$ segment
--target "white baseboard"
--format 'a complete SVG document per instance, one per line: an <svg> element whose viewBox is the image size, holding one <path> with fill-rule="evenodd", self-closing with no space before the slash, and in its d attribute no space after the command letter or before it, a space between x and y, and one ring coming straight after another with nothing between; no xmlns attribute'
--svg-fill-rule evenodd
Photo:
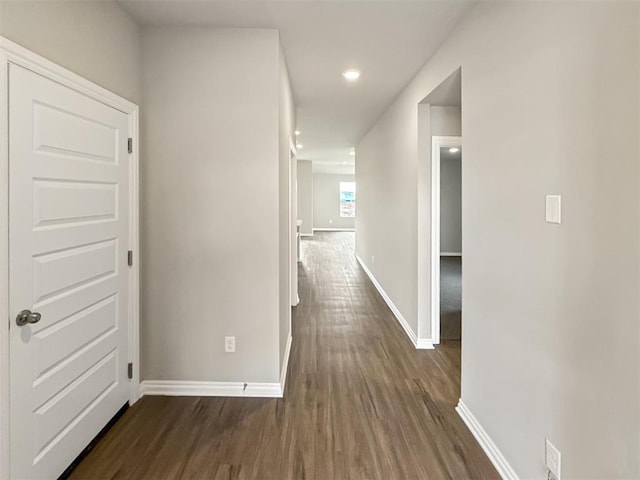
<svg viewBox="0 0 640 480"><path fill-rule="evenodd" d="M440 256L447 257L460 257L462 256L462 252L442 252L441 251Z"/></svg>
<svg viewBox="0 0 640 480"><path fill-rule="evenodd" d="M313 237L313 233L300 233L300 237Z"/></svg>
<svg viewBox="0 0 640 480"><path fill-rule="evenodd" d="M514 470L478 421L461 399L460 399L456 408L457 412L467 426L482 448L500 475L505 480L519 480L519 478Z"/></svg>
<svg viewBox="0 0 640 480"><path fill-rule="evenodd" d="M286 345L282 368L281 367L280 382L281 396L283 396L286 382L287 372L292 343L292 338L291 334L290 334Z"/></svg>
<svg viewBox="0 0 640 480"><path fill-rule="evenodd" d="M419 340L403 316L374 276L359 256L360 255L355 254L356 258L358 262L365 272L394 315L415 347L418 348L433 348L433 343L429 340L430 347L426 345L425 340L421 339Z"/></svg>
<svg viewBox="0 0 640 480"><path fill-rule="evenodd" d="M435 348L432 339L422 339L418 338L416 345L417 350L418 349L433 349Z"/></svg>
<svg viewBox="0 0 640 480"><path fill-rule="evenodd" d="M282 398L282 389L280 383L263 383L223 382L176 381L155 381L151 380L142 382L140 388L141 395L186 396L208 396L231 397L255 397L278 398Z"/></svg>
<svg viewBox="0 0 640 480"><path fill-rule="evenodd" d="M356 230L353 228L314 228L313 231L316 232L341 232L345 231L348 232L352 232Z"/></svg>
<svg viewBox="0 0 640 480"><path fill-rule="evenodd" d="M289 335L285 349L284 360L281 370L279 383L220 382L178 381L143 381L140 385L140 396L149 395L174 396L206 396L229 397L251 397L282 398L284 391L293 336Z"/></svg>

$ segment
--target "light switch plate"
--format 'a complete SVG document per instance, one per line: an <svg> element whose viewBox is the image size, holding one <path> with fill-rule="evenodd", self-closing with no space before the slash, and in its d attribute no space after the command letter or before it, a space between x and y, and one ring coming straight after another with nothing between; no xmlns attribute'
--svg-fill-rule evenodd
<svg viewBox="0 0 640 480"><path fill-rule="evenodd" d="M546 222L548 223L561 224L561 195L546 195Z"/></svg>

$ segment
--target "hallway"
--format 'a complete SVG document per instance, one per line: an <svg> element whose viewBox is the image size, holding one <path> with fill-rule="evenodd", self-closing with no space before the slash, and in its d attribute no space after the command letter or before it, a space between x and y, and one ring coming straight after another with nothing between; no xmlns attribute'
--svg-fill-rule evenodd
<svg viewBox="0 0 640 480"><path fill-rule="evenodd" d="M303 240L303 262L299 264L300 302L293 315L293 342L284 399L197 397L145 397L129 409L72 474L71 478L102 478L303 479L476 479L499 478L489 461L453 409L459 397L460 373L460 342L445 343L436 350L416 350L353 257L354 233L316 233L314 237Z"/></svg>

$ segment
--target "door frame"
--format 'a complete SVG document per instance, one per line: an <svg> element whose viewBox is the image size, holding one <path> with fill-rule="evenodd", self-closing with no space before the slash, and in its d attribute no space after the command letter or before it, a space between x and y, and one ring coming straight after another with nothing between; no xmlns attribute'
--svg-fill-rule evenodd
<svg viewBox="0 0 640 480"><path fill-rule="evenodd" d="M431 286L431 328L433 344L440 344L440 338L440 235L441 227L440 223L441 215L440 205L441 185L441 165L440 148L455 147L462 148L462 137L458 136L432 136L431 170Z"/></svg>
<svg viewBox="0 0 640 480"><path fill-rule="evenodd" d="M130 190L129 211L129 249L134 251L133 265L129 270L129 332L128 359L134 364L133 375L129 387L129 404L135 403L140 398L139 387L140 380L139 367L139 291L140 275L139 208L139 107L131 102L1 36L0 37L0 298L0 319L8 319L9 322L0 321L0 478L10 478L10 384L9 325L12 318L9 309L9 204L8 93L9 64L17 65L70 88L115 109L127 114L130 134L133 139L133 147L129 162L129 186Z"/></svg>

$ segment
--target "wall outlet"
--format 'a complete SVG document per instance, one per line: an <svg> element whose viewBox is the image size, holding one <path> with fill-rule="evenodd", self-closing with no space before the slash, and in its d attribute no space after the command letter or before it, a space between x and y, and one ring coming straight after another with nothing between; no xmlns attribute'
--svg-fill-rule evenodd
<svg viewBox="0 0 640 480"><path fill-rule="evenodd" d="M231 336L229 337L225 337L225 353L235 353L236 349L236 341L235 337Z"/></svg>
<svg viewBox="0 0 640 480"><path fill-rule="evenodd" d="M545 439L545 460L546 466L550 473L552 478L556 480L561 480L561 454L559 450L547 439Z"/></svg>
<svg viewBox="0 0 640 480"><path fill-rule="evenodd" d="M329 219L329 224L332 224L332 219Z"/></svg>
<svg viewBox="0 0 640 480"><path fill-rule="evenodd" d="M375 262L375 256L372 255L371 258L371 264L373 265Z"/></svg>

